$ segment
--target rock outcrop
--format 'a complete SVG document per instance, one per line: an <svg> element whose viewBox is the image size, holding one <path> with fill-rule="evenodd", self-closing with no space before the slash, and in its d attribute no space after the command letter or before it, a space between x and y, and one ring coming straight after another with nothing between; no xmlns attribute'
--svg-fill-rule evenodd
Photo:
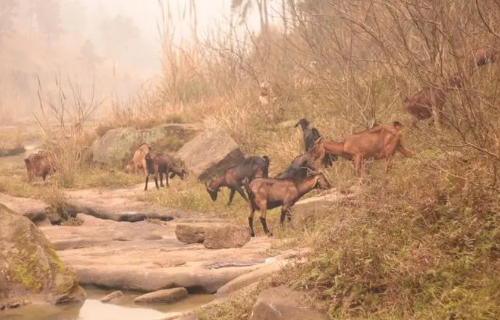
<svg viewBox="0 0 500 320"><path fill-rule="evenodd" d="M16 299L22 300L39 301L56 304L85 301L86 295L83 289L79 286L74 269L68 267L63 264L51 244L40 230L27 218L0 204L0 262L0 305L5 301Z"/></svg>
<svg viewBox="0 0 500 320"><path fill-rule="evenodd" d="M134 303L140 304L161 303L172 303L185 298L189 295L185 288L173 288L169 289L160 290L142 295L134 299Z"/></svg>
<svg viewBox="0 0 500 320"><path fill-rule="evenodd" d="M104 303L108 303L119 299L124 296L123 292L121 291L115 291L107 295L100 299L100 301Z"/></svg>
<svg viewBox="0 0 500 320"><path fill-rule="evenodd" d="M238 145L224 129L207 129L196 137L184 145L177 153L176 158L181 159L190 171L200 180L207 180L215 175L220 174L232 164L236 164L244 160L244 155Z"/></svg>
<svg viewBox="0 0 500 320"><path fill-rule="evenodd" d="M154 127L150 129L137 129L129 127L112 129L108 131L94 142L91 147L89 153L91 153L93 162L106 165L123 166L131 159L136 148L143 142L147 142L153 147L162 151L169 152L175 152L186 142L190 140L195 136L199 129L196 125L186 124L167 124Z"/></svg>
<svg viewBox="0 0 500 320"><path fill-rule="evenodd" d="M205 226L200 224L179 224L176 226L175 233L176 237L179 241L187 244L196 243L203 243L205 236Z"/></svg>
<svg viewBox="0 0 500 320"><path fill-rule="evenodd" d="M321 314L313 310L310 305L307 304L308 299L306 295L302 293L293 291L285 286L272 288L262 291L252 309L252 311L249 320L301 320L305 319L310 320L326 320L330 318L325 315Z"/></svg>
<svg viewBox="0 0 500 320"><path fill-rule="evenodd" d="M203 243L205 248L212 249L238 248L243 246L250 241L251 237L247 226L243 226L224 224L226 225L221 225L209 226L205 228L205 238Z"/></svg>
<svg viewBox="0 0 500 320"><path fill-rule="evenodd" d="M29 219L34 222L40 222L46 219L47 215L47 211L51 208L48 204L42 201L34 199L17 197L10 196L6 194L0 194L0 202L15 212L25 216Z"/></svg>

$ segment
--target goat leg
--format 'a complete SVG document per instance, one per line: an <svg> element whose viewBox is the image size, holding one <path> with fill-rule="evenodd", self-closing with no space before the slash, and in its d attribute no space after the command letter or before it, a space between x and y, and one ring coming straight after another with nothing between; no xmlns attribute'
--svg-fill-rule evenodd
<svg viewBox="0 0 500 320"><path fill-rule="evenodd" d="M260 220L264 230L265 234L269 236L270 237L274 235L269 231L267 224L266 219L265 217L260 217Z"/></svg>
<svg viewBox="0 0 500 320"><path fill-rule="evenodd" d="M231 205L236 190L232 188L229 190L231 190L230 192L228 204L227 204L228 206Z"/></svg>
<svg viewBox="0 0 500 320"><path fill-rule="evenodd" d="M354 167L355 175L358 177L362 176L361 175L362 161L363 161L362 157L358 156L357 155L354 159Z"/></svg>
<svg viewBox="0 0 500 320"><path fill-rule="evenodd" d="M156 174L154 177L155 184L157 189L161 189L159 187L158 181L158 178Z"/></svg>
<svg viewBox="0 0 500 320"><path fill-rule="evenodd" d="M280 221L280 226L283 227L284 225L285 218L286 216L287 210L284 205L281 210Z"/></svg>
<svg viewBox="0 0 500 320"><path fill-rule="evenodd" d="M252 216L248 217L248 221L250 230L250 233L251 237L255 237L255 234L253 226L253 213Z"/></svg>
<svg viewBox="0 0 500 320"><path fill-rule="evenodd" d="M245 194L244 190L240 187L236 188L236 190L247 203L249 201L246 195Z"/></svg>
<svg viewBox="0 0 500 320"><path fill-rule="evenodd" d="M159 173L160 187L164 187L163 180L163 173L161 170ZM167 180L168 182L168 178L167 176Z"/></svg>
<svg viewBox="0 0 500 320"><path fill-rule="evenodd" d="M169 188L169 174L170 172L168 168L165 174L166 183L166 187Z"/></svg>
<svg viewBox="0 0 500 320"><path fill-rule="evenodd" d="M147 191L148 185L149 175L146 175L145 184L144 192L145 191Z"/></svg>

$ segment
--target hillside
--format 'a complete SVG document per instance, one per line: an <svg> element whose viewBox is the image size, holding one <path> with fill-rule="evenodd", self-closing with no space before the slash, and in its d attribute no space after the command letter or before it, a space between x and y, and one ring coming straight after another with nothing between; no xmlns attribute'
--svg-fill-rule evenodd
<svg viewBox="0 0 500 320"><path fill-rule="evenodd" d="M200 320L251 320L252 308L262 290L284 286L305 294L312 309L331 319L414 320L483 320L500 319L500 185L500 111L498 100L500 85L499 49L496 17L500 12L494 0L475 3L468 1L445 2L392 0L386 1L310 1L283 3L286 14L280 29L267 22L266 11L261 8L261 33L238 35L244 25L203 42L195 42L182 48L164 47L161 81L145 92L127 109L99 119L96 130L81 131L71 140L52 133L48 147L60 169L43 188L26 181L23 163L1 173L12 180L0 184L0 190L15 196L37 198L61 208L67 189L130 187L140 179L124 173L123 166L103 166L87 161L83 155L93 140L104 138L111 128L145 129L168 123L194 123L206 130L224 129L244 155L267 155L270 159L270 176L282 172L303 150L301 130L293 125L306 117L327 141L340 141L377 123L385 125L397 121L403 123L403 144L416 154L405 159L396 152L391 169L386 174L383 161L368 161L361 178L354 175L352 160L340 158L329 168L314 168L324 174L336 192L343 194L352 189L361 190L356 196L323 205L292 210L293 225L279 229L279 209L268 211L267 219L277 241L270 249L279 252L292 248L310 249L308 256L299 258L257 285L250 286L195 311ZM208 216L229 219L235 224L248 225L248 204L237 196L234 205L226 206L227 194L213 202L203 182L192 176L185 180L175 182L170 189L152 190L137 198L157 206L202 212ZM408 102L420 94L439 90L444 99L429 97L424 116L409 113ZM186 142L173 135L164 138L158 146L163 151ZM197 156L209 162L215 156L202 150ZM486 48L491 48L491 56L477 55ZM245 9L246 1L235 2L233 6ZM267 91L260 85L266 81L270 84ZM257 238L265 236L258 226ZM373 147L369 142L360 149Z"/></svg>

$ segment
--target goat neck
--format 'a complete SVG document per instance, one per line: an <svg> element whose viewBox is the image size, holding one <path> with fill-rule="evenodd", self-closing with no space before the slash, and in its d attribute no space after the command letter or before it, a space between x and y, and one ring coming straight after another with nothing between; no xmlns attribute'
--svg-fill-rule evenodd
<svg viewBox="0 0 500 320"><path fill-rule="evenodd" d="M208 184L207 188L212 191L215 191L222 186L226 184L225 177L224 175L214 179Z"/></svg>
<svg viewBox="0 0 500 320"><path fill-rule="evenodd" d="M316 185L319 178L318 174L313 176L307 177L305 178L301 181L295 184L298 191L299 197L300 198L301 197L313 189Z"/></svg>

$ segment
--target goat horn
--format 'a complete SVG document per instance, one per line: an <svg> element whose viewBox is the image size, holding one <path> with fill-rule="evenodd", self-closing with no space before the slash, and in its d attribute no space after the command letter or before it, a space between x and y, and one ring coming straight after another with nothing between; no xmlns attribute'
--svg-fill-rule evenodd
<svg viewBox="0 0 500 320"><path fill-rule="evenodd" d="M321 136L314 142L318 142L324 138Z"/></svg>

